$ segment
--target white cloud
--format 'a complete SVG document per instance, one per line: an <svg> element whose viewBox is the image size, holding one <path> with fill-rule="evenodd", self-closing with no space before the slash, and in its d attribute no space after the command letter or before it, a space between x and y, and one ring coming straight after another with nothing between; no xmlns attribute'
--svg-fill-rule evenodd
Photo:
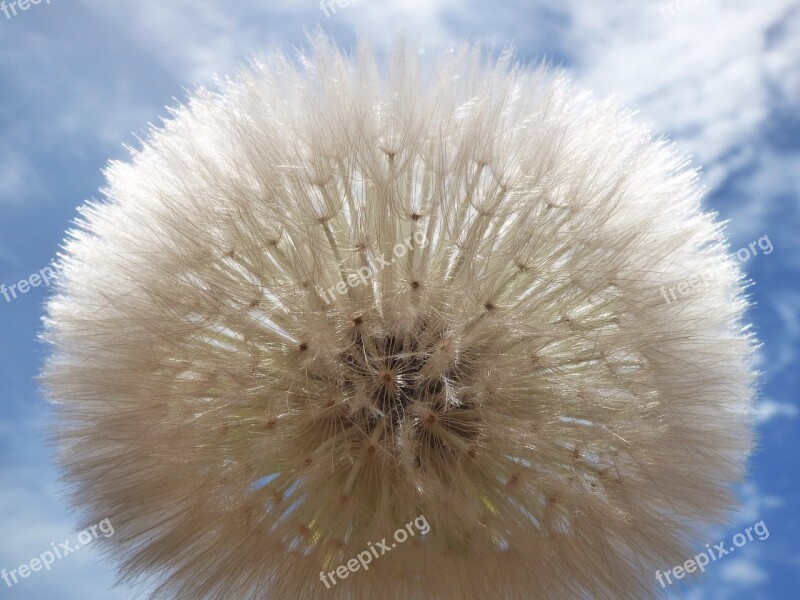
<svg viewBox="0 0 800 600"><path fill-rule="evenodd" d="M800 411L796 405L784 402L777 402L771 399L767 399L755 405L754 416L758 423L765 423L777 417L792 418L797 417Z"/></svg>
<svg viewBox="0 0 800 600"><path fill-rule="evenodd" d="M664 19L655 3L589 4L589 0L575 0L572 5L575 24L570 34L576 44L581 80L594 90L615 95L628 106L641 110L642 117L680 141L682 148L696 155L698 162L707 168L706 183L716 186L730 173L754 159L762 126L770 114L771 93L768 87L769 80L792 82L799 76L796 62L787 58L800 32L799 20L784 21L791 12L786 0L762 0L757 3L717 0L699 3ZM800 90L787 84L783 90L793 102L800 98ZM780 24L788 30L782 38L770 37L770 32Z"/></svg>
<svg viewBox="0 0 800 600"><path fill-rule="evenodd" d="M727 212L730 222L727 229L733 244L746 243L758 236L780 227L785 221L791 208L787 201L790 197L797 197L797 192L800 188L800 153L763 147L753 162L753 172L737 185L736 194L743 202L732 202ZM779 253L787 259L800 249L800 240L792 236L785 236Z"/></svg>
<svg viewBox="0 0 800 600"><path fill-rule="evenodd" d="M757 565L754 561L747 559L735 559L725 563L722 568L722 579L727 583L737 584L743 586L751 586L763 584L769 579L766 572Z"/></svg>
<svg viewBox="0 0 800 600"><path fill-rule="evenodd" d="M763 367L766 378L771 378L780 373L795 363L797 345L800 338L800 295L786 292L779 300L772 301L771 305L780 320L780 325L776 327L770 341L770 345L765 347L763 351L764 361Z"/></svg>
<svg viewBox="0 0 800 600"><path fill-rule="evenodd" d="M5 144L0 144L0 205L20 204L25 199L41 191L40 179L37 175L33 166L25 155Z"/></svg>
<svg viewBox="0 0 800 600"><path fill-rule="evenodd" d="M188 84L211 82L216 74L229 75L243 60L268 51L275 45L285 50L304 43L307 32L320 27L325 31L360 32L382 47L392 41L392 32L402 29L417 35L429 46L443 45L449 38L442 21L445 10L456 11L463 5L457 0L351 0L350 4L327 17L316 0L305 3L283 0L264 3L251 0L222 5L211 0L120 0L110 3L103 0L81 0L88 9L120 30L143 52L147 53L167 71Z"/></svg>
<svg viewBox="0 0 800 600"><path fill-rule="evenodd" d="M154 0L135 1L121 0L112 4L101 0L83 0L84 6L102 20L108 22L123 34L143 54L147 55L156 62L167 72L188 84L209 81L216 72L225 72L232 68L241 49L253 44L252 32L234 17L242 5L229 4L226 10L217 3L199 0L176 0L169 2ZM264 41L272 38L272 32L268 30L264 32Z"/></svg>
<svg viewBox="0 0 800 600"><path fill-rule="evenodd" d="M786 505L782 497L764 494L752 481L739 486L739 496L741 503L732 515L733 523L721 533L732 535L753 524L763 520L769 525L769 513Z"/></svg>

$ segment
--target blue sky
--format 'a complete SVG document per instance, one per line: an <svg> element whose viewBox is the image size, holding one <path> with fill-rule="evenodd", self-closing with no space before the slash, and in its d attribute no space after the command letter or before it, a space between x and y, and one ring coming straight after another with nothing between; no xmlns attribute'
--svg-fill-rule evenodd
<svg viewBox="0 0 800 600"><path fill-rule="evenodd" d="M195 84L212 83L215 73L231 73L241 61L275 46L287 49L303 43L305 31L321 27L348 49L359 32L385 48L398 26L417 37L421 52L434 54L452 41L468 38L497 48L513 43L523 63L546 58L566 68L581 85L601 95L612 95L639 112L637 119L651 123L656 134L666 134L702 168L708 206L727 221L732 251L768 236L773 251L760 251L741 264L755 283L750 289L755 305L749 315L762 342L762 392L754 414L760 441L750 463L750 478L740 488L743 504L730 526L707 541L714 544L764 519L770 538L752 542L708 567L706 579L689 589L675 590L680 597L703 599L791 599L800 587L800 487L797 482L800 430L797 354L800 337L800 252L800 3L796 0L686 0L684 4L643 0L519 0L503 2L444 0L355 0L327 18L317 2L166 0L43 0L8 18L0 11L0 282L9 286L38 272L51 261L81 202L99 195L105 161L127 157L123 144L131 145ZM0 569L11 570L50 549L53 542L76 538L77 516L69 514L45 438L50 411L34 381L45 350L36 340L46 289L40 286L8 302L0 295L0 450ZM114 565L90 547L74 552L9 589L0 579L0 599L119 599L135 597L125 585L113 589Z"/></svg>

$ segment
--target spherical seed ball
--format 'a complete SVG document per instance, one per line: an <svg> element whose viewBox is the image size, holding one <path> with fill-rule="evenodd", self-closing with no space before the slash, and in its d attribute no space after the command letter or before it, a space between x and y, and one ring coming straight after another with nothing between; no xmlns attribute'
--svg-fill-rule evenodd
<svg viewBox="0 0 800 600"><path fill-rule="evenodd" d="M655 141L621 109L576 91L558 74L515 67L508 56L492 61L470 47L455 47L431 66L401 45L384 66L365 47L351 60L320 39L298 65L281 57L250 67L215 91L199 90L124 163L110 164L104 202L88 203L63 249L60 288L48 305L45 335L53 350L42 377L59 411L60 459L76 503L93 523L109 517L117 532L106 540L126 579L156 581L155 598L642 598L658 592L653 574L692 556L691 542L709 523L723 521L752 440L746 415L753 393L752 339L742 326L742 279L713 215L702 212L695 171L664 141Z"/></svg>

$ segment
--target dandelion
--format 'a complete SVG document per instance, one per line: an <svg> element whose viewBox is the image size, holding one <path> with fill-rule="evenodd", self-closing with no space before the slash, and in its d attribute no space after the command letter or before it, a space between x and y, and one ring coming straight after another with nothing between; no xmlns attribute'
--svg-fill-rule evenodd
<svg viewBox="0 0 800 600"><path fill-rule="evenodd" d="M690 544L712 523L724 522L752 440L747 415L753 394L752 338L743 325L743 280L714 215L702 212L696 171L664 140L655 140L622 109L575 90L563 77L544 68L520 68L508 52L495 60L468 46L454 47L430 66L401 42L384 64L364 45L350 58L321 38L297 63L278 55L211 89L197 91L125 161L109 165L104 201L88 203L63 248L58 292L48 303L44 335L52 351L42 377L58 409L59 458L76 504L91 522L109 517L118 531L105 543L120 563L123 582L154 582L154 598L639 598L656 594L654 572L692 555ZM421 515L431 526L326 590L319 578ZM659 290L700 273L708 284L667 304Z"/></svg>

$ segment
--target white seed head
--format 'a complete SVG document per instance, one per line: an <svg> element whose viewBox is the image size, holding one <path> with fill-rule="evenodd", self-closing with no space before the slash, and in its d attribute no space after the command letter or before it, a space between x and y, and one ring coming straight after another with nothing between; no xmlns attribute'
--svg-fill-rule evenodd
<svg viewBox="0 0 800 600"><path fill-rule="evenodd" d="M455 47L430 66L400 42L388 64L379 63L364 44L353 60L320 39L298 64L277 55L210 90L199 90L124 163L110 164L104 201L87 204L63 248L59 292L49 301L44 336L53 349L42 376L59 412L60 462L87 523L110 517L117 531L107 542L127 581L156 580L156 597L412 599L443 598L641 598L657 593L654 571L684 562L705 526L724 520L751 441L747 412L753 396L752 338L742 326L744 283L713 215L701 211L696 174L673 148L633 122L629 113L576 91L558 74L513 66L510 56L489 60L473 47ZM319 579L422 514L431 526L327 590Z"/></svg>

